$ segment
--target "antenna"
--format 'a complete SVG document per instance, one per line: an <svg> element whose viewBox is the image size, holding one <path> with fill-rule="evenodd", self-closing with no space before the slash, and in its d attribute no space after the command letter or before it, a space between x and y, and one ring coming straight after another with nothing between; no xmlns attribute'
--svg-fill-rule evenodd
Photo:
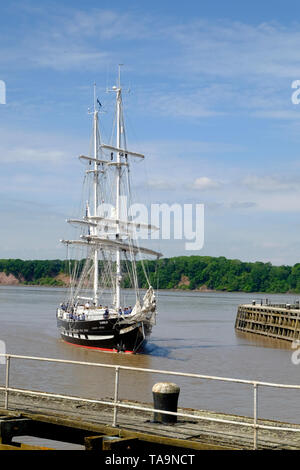
<svg viewBox="0 0 300 470"><path fill-rule="evenodd" d="M118 86L120 90L121 87L121 67L125 64L119 64L118 69Z"/></svg>
<svg viewBox="0 0 300 470"><path fill-rule="evenodd" d="M94 82L94 113L96 110L96 82Z"/></svg>

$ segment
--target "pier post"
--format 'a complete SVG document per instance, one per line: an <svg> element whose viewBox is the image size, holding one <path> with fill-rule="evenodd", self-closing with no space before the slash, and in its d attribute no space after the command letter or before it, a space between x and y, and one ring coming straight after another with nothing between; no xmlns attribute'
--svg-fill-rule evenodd
<svg viewBox="0 0 300 470"><path fill-rule="evenodd" d="M5 389L5 408L7 411L8 407L8 398L9 378L10 360L10 356L6 356L6 372Z"/></svg>
<svg viewBox="0 0 300 470"><path fill-rule="evenodd" d="M119 368L120 367L116 366L115 371L115 381L114 400L114 406L113 423L113 427L117 427L117 414L118 410L117 406L118 400L119 380Z"/></svg>
<svg viewBox="0 0 300 470"><path fill-rule="evenodd" d="M256 450L257 450L257 430L258 432L257 424L257 420L258 404L257 397L258 385L259 384L255 383L253 385L253 390L254 394L253 399L253 433L254 431L253 440L253 449Z"/></svg>
<svg viewBox="0 0 300 470"><path fill-rule="evenodd" d="M177 412L177 406L180 389L180 387L174 383L166 382L155 384L152 389L153 395L154 405L154 409L160 410L164 411ZM162 412L154 412L154 422L166 423L167 424L172 424L177 422L177 416L171 415L166 414Z"/></svg>

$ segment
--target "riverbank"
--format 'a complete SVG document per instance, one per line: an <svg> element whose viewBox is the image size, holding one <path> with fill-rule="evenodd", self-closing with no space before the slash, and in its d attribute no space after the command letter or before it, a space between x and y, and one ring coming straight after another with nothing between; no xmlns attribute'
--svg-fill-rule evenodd
<svg viewBox="0 0 300 470"><path fill-rule="evenodd" d="M214 294L218 295L227 294L249 294L249 301L253 299L260 300L264 300L268 298L268 295L289 295L298 297L295 292L287 292L283 293L273 292L252 292L230 291L209 289L204 286L204 288L194 289L193 290L187 289L178 288L160 289L161 288L156 289L156 292L164 293L180 293L184 296L186 294ZM69 288L69 284L56 285L54 284L37 284L24 283L20 282L14 283L13 282L10 284L4 284L0 283L0 287L18 287L22 288L26 287L33 288L49 288L50 290L54 288L58 288L65 289ZM133 290L129 287L123 290L131 292L129 291ZM141 288L143 290L147 290L142 288Z"/></svg>
<svg viewBox="0 0 300 470"><path fill-rule="evenodd" d="M164 258L154 261L146 260L137 262L137 274L138 282L141 288L146 288L149 280L152 286L162 289L170 289L206 292L238 292L255 293L259 292L268 293L281 293L300 294L300 262L292 266L274 266L270 263L254 262L243 262L239 260L231 260L224 257L194 256L181 256L170 258ZM66 261L58 260L40 260L0 259L0 285L37 285L44 286L65 287L69 285L70 274L78 262L77 272L79 275L83 268L84 260L70 260ZM131 279L124 273L122 280L122 288L131 288ZM100 274L104 267L100 262L99 267Z"/></svg>
<svg viewBox="0 0 300 470"><path fill-rule="evenodd" d="M48 282L42 282L30 283L21 281L11 274L7 275L0 271L0 286L17 286L40 287L60 287L65 288L69 287L70 283L70 277L63 274L59 275L52 279L51 278L52 282L46 283ZM199 288L191 290L194 292L203 292L201 293L219 292L213 289L209 289L205 284ZM188 289L184 289L181 287L176 288L164 289L156 289L159 290L165 290L175 292L181 292ZM131 289L128 287L124 289Z"/></svg>

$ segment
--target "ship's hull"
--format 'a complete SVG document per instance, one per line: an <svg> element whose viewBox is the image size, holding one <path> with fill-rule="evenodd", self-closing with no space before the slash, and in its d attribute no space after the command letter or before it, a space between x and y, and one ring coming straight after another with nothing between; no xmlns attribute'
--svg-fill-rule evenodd
<svg viewBox="0 0 300 470"><path fill-rule="evenodd" d="M74 321L70 321L58 319L57 323L62 339L67 342L78 346L106 351L133 353L140 352L145 345L147 336L149 332L147 325L143 322L137 322L133 324L126 324L119 325L115 320Z"/></svg>

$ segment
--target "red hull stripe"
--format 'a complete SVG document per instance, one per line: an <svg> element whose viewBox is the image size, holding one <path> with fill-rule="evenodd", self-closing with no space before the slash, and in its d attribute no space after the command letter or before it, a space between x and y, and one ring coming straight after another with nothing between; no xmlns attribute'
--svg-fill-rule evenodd
<svg viewBox="0 0 300 470"><path fill-rule="evenodd" d="M96 350L104 351L109 352L119 352L115 349L103 348L90 346L80 345L75 343L71 343L65 340L63 340L65 343L70 344L73 346L74 346L91 349ZM130 354L134 354L134 352L129 350L124 350L126 351L122 351L123 353Z"/></svg>

